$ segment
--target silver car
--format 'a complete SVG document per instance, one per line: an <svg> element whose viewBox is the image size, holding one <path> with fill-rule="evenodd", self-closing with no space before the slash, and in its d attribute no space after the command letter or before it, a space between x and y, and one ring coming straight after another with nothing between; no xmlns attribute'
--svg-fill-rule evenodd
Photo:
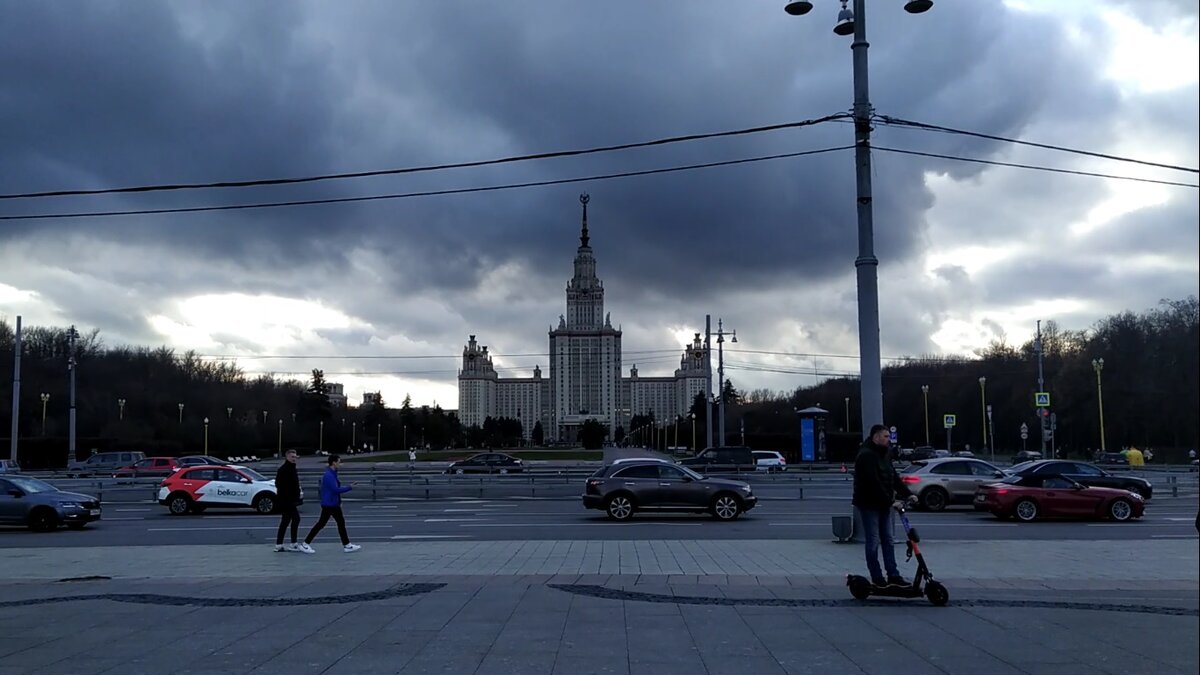
<svg viewBox="0 0 1200 675"><path fill-rule="evenodd" d="M918 498L920 506L931 511L940 511L952 504L973 504L977 486L994 482L1005 477L1005 472L987 462L974 458L944 457L913 462L901 472L901 479Z"/></svg>
<svg viewBox="0 0 1200 675"><path fill-rule="evenodd" d="M88 523L100 519L102 510L99 500L92 496L61 491L48 483L31 477L16 475L0 476L0 524L23 526L39 531L51 531L63 524L74 529L81 529Z"/></svg>

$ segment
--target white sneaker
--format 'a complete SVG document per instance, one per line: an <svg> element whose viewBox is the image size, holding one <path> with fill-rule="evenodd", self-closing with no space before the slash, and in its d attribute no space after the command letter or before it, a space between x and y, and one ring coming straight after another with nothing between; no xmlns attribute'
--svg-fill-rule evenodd
<svg viewBox="0 0 1200 675"><path fill-rule="evenodd" d="M309 545L309 544L305 542L299 544L297 550L302 553L309 554L313 554L316 552L314 548Z"/></svg>
<svg viewBox="0 0 1200 675"><path fill-rule="evenodd" d="M299 552L301 547L296 543L291 543L283 545L286 552Z"/></svg>
<svg viewBox="0 0 1200 675"><path fill-rule="evenodd" d="M360 550L362 546L351 543L344 546L344 552L354 552Z"/></svg>
<svg viewBox="0 0 1200 675"><path fill-rule="evenodd" d="M280 545L278 544L273 547L274 552L283 552L286 550L284 546L285 545Z"/></svg>

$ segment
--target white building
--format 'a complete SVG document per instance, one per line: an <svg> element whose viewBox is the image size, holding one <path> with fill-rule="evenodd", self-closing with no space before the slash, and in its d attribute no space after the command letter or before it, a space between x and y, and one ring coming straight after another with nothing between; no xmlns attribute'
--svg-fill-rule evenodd
<svg viewBox="0 0 1200 675"><path fill-rule="evenodd" d="M574 274L566 286L567 312L559 317L558 326L549 330L549 378L543 378L540 366L535 368L532 378L499 378L487 348L479 344L473 334L464 348L462 366L459 375L459 417L464 426L480 426L487 417L520 419L527 439L537 421L541 421L546 441L575 441L580 425L592 418L609 427L610 439L621 426L628 432L631 416L649 414L659 421L687 415L696 394L707 392L710 380L710 359L698 333L691 345L685 345L679 369L670 377L639 377L635 365L628 377L622 377L622 333L604 310L604 286L596 274L596 263L590 243L587 216L588 195L579 197L583 208L580 242L574 261Z"/></svg>

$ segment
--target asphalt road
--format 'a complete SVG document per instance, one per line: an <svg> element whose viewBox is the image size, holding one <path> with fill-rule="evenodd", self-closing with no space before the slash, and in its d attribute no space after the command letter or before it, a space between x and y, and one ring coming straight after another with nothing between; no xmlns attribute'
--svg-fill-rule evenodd
<svg viewBox="0 0 1200 675"><path fill-rule="evenodd" d="M576 499L470 499L391 501L349 501L344 505L351 537L356 542L420 540L590 540L669 539L832 539L831 516L849 514L848 496L831 494L802 500L765 500L735 523L718 522L706 515L644 513L625 523L610 522L602 512L585 510ZM105 506L104 519L82 531L61 530L53 533L35 533L22 528L0 528L0 548L59 546L71 547L271 543L279 518L239 511L207 512L203 515L171 516L162 505L147 503L110 503ZM1126 523L1096 522L1041 522L1030 524L1004 522L964 507L939 513L914 512L910 517L933 556L937 541L968 540L1141 540L1161 538L1195 538L1196 497L1152 499L1142 520ZM319 508L313 503L302 507L301 538L315 521ZM319 535L316 545L336 545L336 530L332 523Z"/></svg>

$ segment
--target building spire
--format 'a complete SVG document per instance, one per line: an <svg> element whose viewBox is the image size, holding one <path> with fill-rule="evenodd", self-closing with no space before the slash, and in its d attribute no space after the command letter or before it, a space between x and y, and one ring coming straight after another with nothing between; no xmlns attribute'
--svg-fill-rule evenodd
<svg viewBox="0 0 1200 675"><path fill-rule="evenodd" d="M582 227L580 241L581 239L581 247L585 248L589 246L589 240L587 218L587 205L590 200L590 196L586 193L582 193L579 198L579 200L582 206Z"/></svg>

